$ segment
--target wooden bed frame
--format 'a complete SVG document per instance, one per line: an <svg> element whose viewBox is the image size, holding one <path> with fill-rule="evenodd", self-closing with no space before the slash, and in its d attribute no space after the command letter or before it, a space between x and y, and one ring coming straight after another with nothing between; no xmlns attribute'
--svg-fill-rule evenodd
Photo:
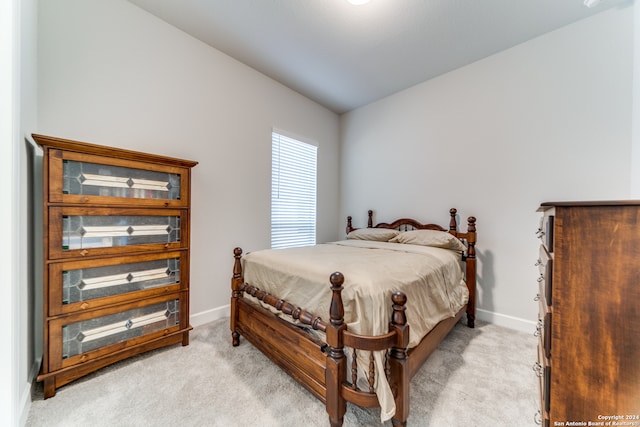
<svg viewBox="0 0 640 427"><path fill-rule="evenodd" d="M475 319L476 255L476 217L468 217L468 232L457 232L456 209L450 209L450 221L448 230L436 224L423 224L413 219L405 218L389 223L380 223L373 226L372 211L368 212L368 228L415 229L430 229L446 231L467 242L468 251L462 255L466 265L466 283L469 290L469 301L455 316L441 321L428 333L416 347L408 349L409 329L405 314L406 296L401 292L395 292L392 297L393 312L388 334L378 336L367 336L351 333L344 322L344 311L341 293L344 277L339 271L330 275L332 297L328 322L315 315L244 282L241 262L242 248L234 248L235 261L233 269L230 323L233 346L238 346L240 334L245 338L325 404L331 427L342 426L347 402L364 407L379 407L374 388L375 369L372 356L369 368L369 390L360 390L356 385L357 365L347 367L346 346L352 351L386 351L384 374L387 378L395 398L396 411L392 421L393 426L406 426L409 412L409 384L412 377L466 311L468 327L473 328ZM311 328L325 333L326 344L301 328L281 319L273 313L247 298L242 298L245 292ZM353 231L352 218L348 216L346 232ZM351 383L346 375L350 368Z"/></svg>

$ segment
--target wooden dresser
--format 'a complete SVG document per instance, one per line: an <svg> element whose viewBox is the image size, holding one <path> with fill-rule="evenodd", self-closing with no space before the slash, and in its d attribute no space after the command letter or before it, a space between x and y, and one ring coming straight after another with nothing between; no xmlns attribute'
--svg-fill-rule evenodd
<svg viewBox="0 0 640 427"><path fill-rule="evenodd" d="M43 359L38 381L44 381L44 398L54 397L57 388L104 366L145 351L176 343L189 344L189 250L190 220L190 171L196 162L159 156L33 134L34 140L43 148L44 206L44 263L43 278L44 334Z"/></svg>
<svg viewBox="0 0 640 427"><path fill-rule="evenodd" d="M640 426L640 201L600 201L596 202L555 202L543 203L538 210L543 214L538 235L542 242L537 263L539 270L538 285L539 316L536 334L539 338L538 359L534 369L540 378L540 394L541 408L536 420L545 426L595 426Z"/></svg>

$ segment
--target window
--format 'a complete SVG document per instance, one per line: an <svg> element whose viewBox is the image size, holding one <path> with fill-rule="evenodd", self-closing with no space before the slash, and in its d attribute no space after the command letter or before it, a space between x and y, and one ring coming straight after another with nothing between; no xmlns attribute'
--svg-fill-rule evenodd
<svg viewBox="0 0 640 427"><path fill-rule="evenodd" d="M316 185L317 147L274 132L272 132L272 196L271 219L271 248L308 246L316 244Z"/></svg>

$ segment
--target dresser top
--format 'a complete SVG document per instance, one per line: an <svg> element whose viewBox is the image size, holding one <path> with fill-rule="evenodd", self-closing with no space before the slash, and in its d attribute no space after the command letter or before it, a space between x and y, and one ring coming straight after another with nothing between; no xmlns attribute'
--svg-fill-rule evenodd
<svg viewBox="0 0 640 427"><path fill-rule="evenodd" d="M163 164L191 167L197 166L198 162L170 157L150 154L136 151L104 146L95 144L77 141L36 134L31 135L39 146L79 152L119 158L126 158L134 160Z"/></svg>
<svg viewBox="0 0 640 427"><path fill-rule="evenodd" d="M553 207L586 207L609 206L640 206L640 200L628 199L630 200L610 200L588 201L570 201L548 202L541 203L540 207L537 211L544 211Z"/></svg>

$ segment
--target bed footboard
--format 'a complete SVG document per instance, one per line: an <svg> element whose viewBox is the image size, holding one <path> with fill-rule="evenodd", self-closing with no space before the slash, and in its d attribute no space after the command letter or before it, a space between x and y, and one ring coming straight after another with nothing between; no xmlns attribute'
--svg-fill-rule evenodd
<svg viewBox="0 0 640 427"><path fill-rule="evenodd" d="M330 308L330 321L326 322L317 316L244 282L241 263L242 249L236 248L234 252L230 324L233 346L238 346L241 334L325 404L331 427L342 426L347 401L363 407L379 407L378 399L374 388L376 375L384 375L393 391L396 407L396 413L392 420L393 426L405 426L409 411L409 393L410 373L407 355L409 339L409 329L405 313L406 295L401 292L395 292L392 297L393 312L388 334L378 336L364 336L349 332L344 321L344 309L342 297L344 278L338 271L330 276L332 296ZM243 299L244 292L283 313L288 314L302 324L325 334L326 344L308 337L299 329L259 306ZM371 353L368 369L369 385L368 390L360 390L357 384L357 353L363 351ZM376 373L373 352L377 351L385 351L385 371ZM347 348L352 352L350 366L345 352Z"/></svg>
<svg viewBox="0 0 640 427"><path fill-rule="evenodd" d="M341 292L343 288L344 276L337 271L330 276L332 295L330 310L330 322L327 326L326 335L328 348L326 378L327 384L327 400L326 405L332 427L342 425L347 401L365 407L375 407L379 405L374 391L375 369L373 351L386 351L385 360L385 375L394 394L396 409L392 422L393 426L405 426L409 411L409 388L410 378L407 360L407 350L409 342L409 328L405 314L407 298L404 293L397 291L392 294L393 311L388 334L374 337L355 334L348 331L344 322L344 312ZM357 385L357 354L360 350L370 352L369 373L369 390L360 390ZM345 347L352 350L351 383L346 382L347 360L345 354Z"/></svg>

